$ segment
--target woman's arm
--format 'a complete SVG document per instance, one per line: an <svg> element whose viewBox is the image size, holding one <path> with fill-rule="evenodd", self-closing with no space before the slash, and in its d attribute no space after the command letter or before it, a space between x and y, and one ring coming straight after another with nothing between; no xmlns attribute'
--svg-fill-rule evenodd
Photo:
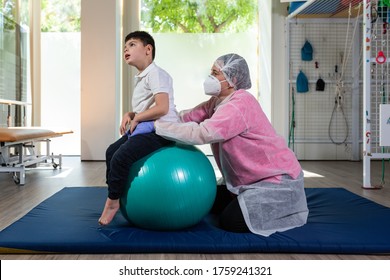
<svg viewBox="0 0 390 280"><path fill-rule="evenodd" d="M193 122L200 123L209 118L210 118L214 111L215 103L216 99L212 98L207 101L201 103L195 107L191 109L182 111L178 114L182 122Z"/></svg>
<svg viewBox="0 0 390 280"><path fill-rule="evenodd" d="M200 123L194 122L193 121L181 123L177 123L157 121L155 123L156 133L159 135L172 140L186 144L197 145L219 142L227 140L247 130L247 126L241 113L234 105L227 105L219 109L209 118Z"/></svg>

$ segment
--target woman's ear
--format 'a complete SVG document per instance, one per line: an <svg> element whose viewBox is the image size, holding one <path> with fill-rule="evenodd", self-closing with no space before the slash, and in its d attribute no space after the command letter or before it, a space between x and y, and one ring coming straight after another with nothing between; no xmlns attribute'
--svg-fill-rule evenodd
<svg viewBox="0 0 390 280"><path fill-rule="evenodd" d="M234 77L232 80L233 86L232 84L231 86L229 82L229 86L231 88L234 88L234 84L238 83L237 82L237 79Z"/></svg>

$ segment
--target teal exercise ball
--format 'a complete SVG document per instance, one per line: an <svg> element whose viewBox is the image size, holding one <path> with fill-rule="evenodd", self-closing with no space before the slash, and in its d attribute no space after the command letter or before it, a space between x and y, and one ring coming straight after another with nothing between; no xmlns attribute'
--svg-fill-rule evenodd
<svg viewBox="0 0 390 280"><path fill-rule="evenodd" d="M178 230L193 226L200 222L203 218L210 210L214 202L216 194L216 179L213 167L207 157L197 148L193 146L175 144L175 145L164 147L139 160L130 167L129 182L123 195L120 200L120 208L123 215L130 223L142 228L154 230Z"/></svg>

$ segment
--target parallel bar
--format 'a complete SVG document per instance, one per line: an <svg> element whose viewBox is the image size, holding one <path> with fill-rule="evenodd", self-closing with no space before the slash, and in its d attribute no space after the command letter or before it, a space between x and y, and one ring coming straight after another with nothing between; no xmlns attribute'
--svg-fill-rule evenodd
<svg viewBox="0 0 390 280"><path fill-rule="evenodd" d="M371 66L371 28L372 30L371 21L371 0L364 0L363 33L363 78L364 82L363 87L363 134L362 138L363 140L363 188L374 188L371 184L371 167L370 163L371 157L371 99L370 101L371 93L371 76L370 72Z"/></svg>

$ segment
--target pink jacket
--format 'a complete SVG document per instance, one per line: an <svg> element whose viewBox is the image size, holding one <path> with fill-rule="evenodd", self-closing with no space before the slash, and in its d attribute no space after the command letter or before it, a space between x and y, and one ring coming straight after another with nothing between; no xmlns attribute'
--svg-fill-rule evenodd
<svg viewBox="0 0 390 280"><path fill-rule="evenodd" d="M278 182L282 174L287 174L296 179L302 171L301 167L294 154L287 146L285 140L277 134L262 109L258 101L248 92L244 90L238 90L218 104L219 99L214 97L192 109L179 113L183 123L156 122L156 131L159 135L187 144L205 144L210 143L216 161L226 181L234 187L251 184L263 180Z"/></svg>

